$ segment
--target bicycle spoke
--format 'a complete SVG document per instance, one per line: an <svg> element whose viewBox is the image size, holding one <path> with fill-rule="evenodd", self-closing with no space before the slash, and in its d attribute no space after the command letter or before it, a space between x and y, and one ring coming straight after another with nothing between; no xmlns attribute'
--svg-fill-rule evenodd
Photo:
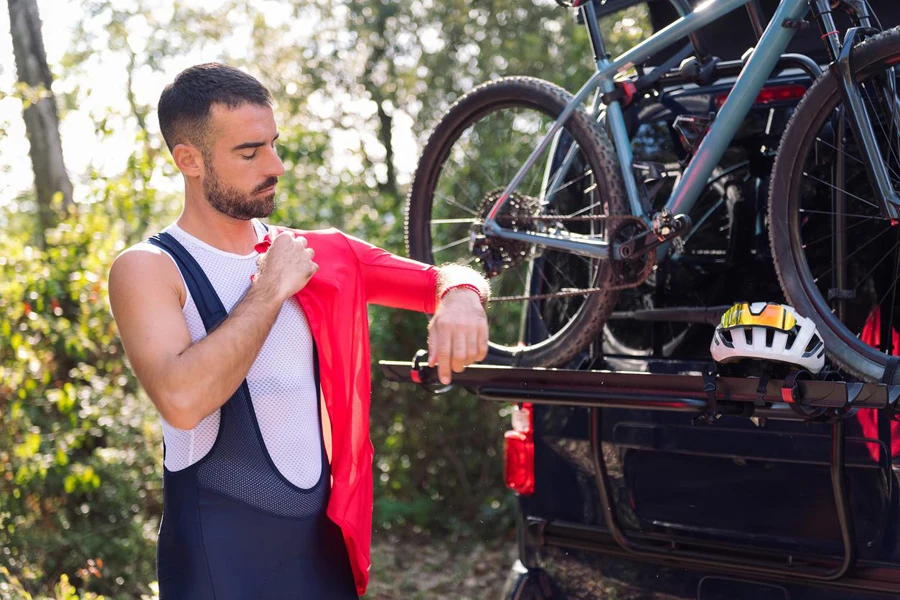
<svg viewBox="0 0 900 600"><path fill-rule="evenodd" d="M864 275L853 289L855 291L861 284L867 280L869 276L873 273L878 266L880 266L893 250L897 249L900 244L900 239L894 245L868 272Z"/></svg>
<svg viewBox="0 0 900 600"><path fill-rule="evenodd" d="M878 125L884 135L891 157L898 158L893 147L893 137L884 129L884 125L881 119L875 119L878 123ZM867 86L862 86L870 103L874 107L875 103L871 101L871 97ZM889 168L890 163L885 159L885 167L893 173L893 170ZM891 119L891 128L893 131L893 119ZM894 175L896 177L895 172Z"/></svg>
<svg viewBox="0 0 900 600"><path fill-rule="evenodd" d="M468 219L462 218L457 219L435 219L431 221L432 225L460 224L473 224L480 221L473 218Z"/></svg>
<svg viewBox="0 0 900 600"><path fill-rule="evenodd" d="M816 142L821 143L839 152L848 158L861 165L865 165L865 161L864 161L853 154L851 154L840 148L828 142L820 137L816 137ZM885 165L893 176L896 178L896 182L900 182L900 174L893 170L887 162Z"/></svg>
<svg viewBox="0 0 900 600"><path fill-rule="evenodd" d="M834 185L825 181L814 176L809 174L808 172L804 172L803 175L828 186L835 190L836 190L856 199L877 209L880 208L874 203L864 199L851 193L841 189Z"/></svg>
<svg viewBox="0 0 900 600"><path fill-rule="evenodd" d="M454 241L435 248L433 250L433 254L436 254L441 251L467 243L469 241L469 237L465 237Z"/></svg>
<svg viewBox="0 0 900 600"><path fill-rule="evenodd" d="M572 213L563 216L563 218L570 218L579 216L583 214L583 213L596 207L602 207L602 202L597 203L592 203L587 206Z"/></svg>
<svg viewBox="0 0 900 600"><path fill-rule="evenodd" d="M871 220L876 220L889 221L890 219L886 217L856 214L851 214L843 213L844 218L855 218ZM833 216L838 214L832 211L826 211L807 209L800 208L797 212L803 213L829 215Z"/></svg>
<svg viewBox="0 0 900 600"><path fill-rule="evenodd" d="M882 232L871 238L867 242L860 246L846 257L835 265L832 266L829 270L814 278L814 282L818 283L821 278L830 273L838 266L841 265L848 260L873 243L885 233L892 230L889 228L885 228ZM880 264L880 260L878 264Z"/></svg>
<svg viewBox="0 0 900 600"><path fill-rule="evenodd" d="M466 206L461 204L445 195L436 193L434 197L450 205L455 206L461 209L477 218L479 217L476 211Z"/></svg>
<svg viewBox="0 0 900 600"><path fill-rule="evenodd" d="M553 194L558 194L567 188L577 183L583 179L592 175L592 170L587 170L581 175L576 179L570 181L559 187ZM586 192L589 190L585 190Z"/></svg>
<svg viewBox="0 0 900 600"><path fill-rule="evenodd" d="M806 249L806 248L826 240L833 238L835 234L840 233L844 233L862 224L866 224L866 220L861 220L856 223L840 230L836 231L832 234L822 237L814 241L810 242L806 242L802 244L802 248Z"/></svg>
<svg viewBox="0 0 900 600"><path fill-rule="evenodd" d="M568 289L577 289L577 285L575 283L568 275L568 274L561 270L554 261L546 261L551 265L558 275L565 279L569 284ZM545 275L544 278L545 282L550 283L549 279L547 279ZM563 286L559 286L559 289L567 289Z"/></svg>
<svg viewBox="0 0 900 600"><path fill-rule="evenodd" d="M820 137L816 137L816 141L820 143L824 144L837 151L843 154L847 157L852 159L856 162L863 165L865 164L864 161L836 146L826 141Z"/></svg>

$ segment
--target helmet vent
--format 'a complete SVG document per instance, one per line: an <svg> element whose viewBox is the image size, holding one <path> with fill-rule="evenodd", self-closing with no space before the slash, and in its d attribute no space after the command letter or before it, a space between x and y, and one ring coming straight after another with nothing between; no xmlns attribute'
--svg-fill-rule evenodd
<svg viewBox="0 0 900 600"><path fill-rule="evenodd" d="M729 330L723 330L719 333L721 333L721 338L724 345L729 348L734 348L734 344L732 336L732 332Z"/></svg>
<svg viewBox="0 0 900 600"><path fill-rule="evenodd" d="M746 327L742 329L745 337L745 341L748 346L752 346L753 340L752 332L751 328L747 327Z"/></svg>
<svg viewBox="0 0 900 600"><path fill-rule="evenodd" d="M766 331L766 347L769 348L773 346L774 342L775 334L775 330L767 328Z"/></svg>
<svg viewBox="0 0 900 600"><path fill-rule="evenodd" d="M821 343L821 339L819 338L818 334L814 334L811 338L808 344L805 349L805 353L811 352Z"/></svg>

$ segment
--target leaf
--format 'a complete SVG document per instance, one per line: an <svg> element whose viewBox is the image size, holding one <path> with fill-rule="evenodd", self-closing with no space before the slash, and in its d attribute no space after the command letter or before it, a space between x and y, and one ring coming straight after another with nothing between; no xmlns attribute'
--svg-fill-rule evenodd
<svg viewBox="0 0 900 600"><path fill-rule="evenodd" d="M40 434L35 433L31 433L26 436L24 441L16 446L14 452L15 455L21 458L27 459L33 457L38 451L40 447L41 438Z"/></svg>

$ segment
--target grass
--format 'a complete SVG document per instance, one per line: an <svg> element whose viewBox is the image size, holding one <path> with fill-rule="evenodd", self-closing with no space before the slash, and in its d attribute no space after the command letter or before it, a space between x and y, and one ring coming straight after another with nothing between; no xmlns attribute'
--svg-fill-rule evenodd
<svg viewBox="0 0 900 600"><path fill-rule="evenodd" d="M364 600L392 600L398 598L413 600L428 599L479 600L500 599L503 584L516 556L514 531L501 539L489 541L468 538L434 537L424 534L405 533L396 536L382 533L376 536L372 549L372 563L370 585Z"/></svg>

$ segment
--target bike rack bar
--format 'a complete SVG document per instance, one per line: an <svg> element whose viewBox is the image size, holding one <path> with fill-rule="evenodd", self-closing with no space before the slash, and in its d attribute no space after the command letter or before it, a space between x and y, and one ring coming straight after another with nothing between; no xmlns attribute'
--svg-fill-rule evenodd
<svg viewBox="0 0 900 600"><path fill-rule="evenodd" d="M658 374L654 373L507 367L503 366L473 365L461 373L453 373L453 384L470 389L486 400L508 402L529 402L541 404L566 404L587 407L623 408L702 413L710 408L709 396L702 374ZM884 409L892 413L900 396L900 385L835 381L805 380L798 378L795 382L795 393L802 406L848 410L854 408ZM751 409L762 401L771 406L782 408L788 406L783 397L784 380L768 379L763 395L759 393L760 379L753 377L728 377L716 376L714 393L717 413L752 416ZM435 368L407 361L379 361L388 380L418 383L433 388L441 387ZM793 411L785 411L785 418L789 418Z"/></svg>
<svg viewBox="0 0 900 600"><path fill-rule="evenodd" d="M814 61L805 55L786 53L780 57L773 72L773 77L785 69L794 68L801 70L814 81L821 75L823 69ZM732 60L718 63L714 71L717 78L726 77L738 77L745 63L741 60ZM657 81L660 85L667 86L681 85L694 82L681 74L677 68L661 76Z"/></svg>

